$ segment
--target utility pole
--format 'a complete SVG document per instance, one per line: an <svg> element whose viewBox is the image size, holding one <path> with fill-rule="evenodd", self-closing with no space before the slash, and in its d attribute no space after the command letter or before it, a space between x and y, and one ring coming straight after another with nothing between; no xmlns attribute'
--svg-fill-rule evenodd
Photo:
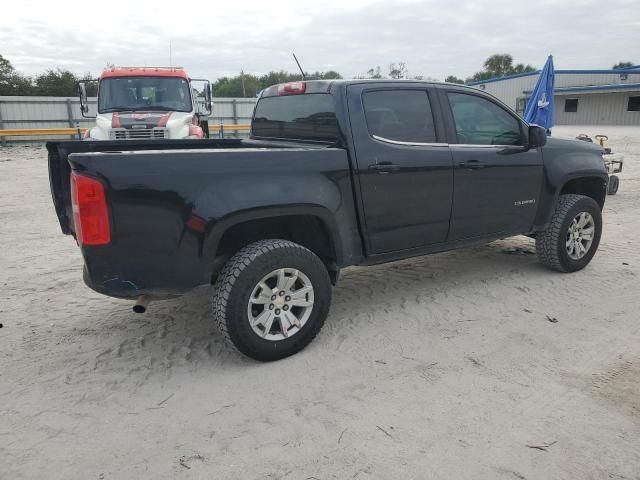
<svg viewBox="0 0 640 480"><path fill-rule="evenodd" d="M240 74L241 78L241 82L242 88L243 97L246 97L245 85L244 78L244 73L242 69Z"/></svg>

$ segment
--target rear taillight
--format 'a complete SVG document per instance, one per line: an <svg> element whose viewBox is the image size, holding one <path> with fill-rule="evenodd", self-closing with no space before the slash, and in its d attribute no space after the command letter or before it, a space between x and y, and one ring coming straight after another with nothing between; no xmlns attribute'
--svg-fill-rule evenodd
<svg viewBox="0 0 640 480"><path fill-rule="evenodd" d="M76 238L80 245L104 245L110 243L110 226L108 210L103 186L100 181L72 172L71 175L71 192L73 215L75 228Z"/></svg>
<svg viewBox="0 0 640 480"><path fill-rule="evenodd" d="M293 82L282 84L278 86L278 95L280 96L300 94L304 94L306 90L306 82L302 81L297 82Z"/></svg>

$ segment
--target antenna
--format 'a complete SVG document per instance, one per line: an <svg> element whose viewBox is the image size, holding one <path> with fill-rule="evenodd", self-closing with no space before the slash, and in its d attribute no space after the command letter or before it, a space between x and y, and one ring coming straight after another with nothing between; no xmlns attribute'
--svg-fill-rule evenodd
<svg viewBox="0 0 640 480"><path fill-rule="evenodd" d="M307 81L306 80L306 76L295 54L296 53L292 53L294 59L302 75L303 80Z"/></svg>
<svg viewBox="0 0 640 480"><path fill-rule="evenodd" d="M169 62L171 69L172 67L172 42L173 41L169 40Z"/></svg>

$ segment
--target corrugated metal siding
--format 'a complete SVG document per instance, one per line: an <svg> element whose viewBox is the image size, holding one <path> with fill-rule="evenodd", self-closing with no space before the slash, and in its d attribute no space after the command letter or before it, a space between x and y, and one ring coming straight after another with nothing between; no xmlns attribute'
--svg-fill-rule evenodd
<svg viewBox="0 0 640 480"><path fill-rule="evenodd" d="M640 126L640 112L631 112L627 111L629 93L610 92L612 93L598 93L573 95L571 94L555 96L555 125L619 125ZM564 112L565 100L569 98L573 98L578 99L578 107L576 113ZM640 90L635 94L640 96Z"/></svg>
<svg viewBox="0 0 640 480"><path fill-rule="evenodd" d="M0 96L0 115L3 129L56 128L68 128L77 124L81 127L89 127L92 123L92 119L84 119L81 115L78 97L42 97L20 96ZM39 137L4 137L8 142L39 142L50 139L60 139L60 136L41 136ZM95 99L90 99L90 113L92 108L95 110Z"/></svg>
<svg viewBox="0 0 640 480"><path fill-rule="evenodd" d="M637 74L628 74L627 80L621 80L620 75L618 74L557 74L555 78L555 86L558 87L583 86L602 85L634 83L640 82L640 74L636 73ZM537 81L537 76L532 77Z"/></svg>
<svg viewBox="0 0 640 480"><path fill-rule="evenodd" d="M640 95L640 88L637 93L633 92L626 92L604 91L580 94L555 94L555 125L640 125L640 115L636 112L626 112L629 95ZM533 90L539 76L532 75L498 81L485 84L483 90L493 95L515 110L517 106L517 99L528 96L522 92ZM622 80L619 74L587 73L589 74L556 74L555 81L555 87L570 87L636 83L640 82L640 73L629 73L627 80ZM564 102L565 98L579 98L579 107L577 113L564 113ZM482 88L478 85L474 88Z"/></svg>
<svg viewBox="0 0 640 480"><path fill-rule="evenodd" d="M495 96L510 107L515 110L517 98L522 97L523 95L523 91L533 89L538 77L537 75L519 77L498 82L493 82L485 84L485 88L483 90ZM480 89L480 86L475 87Z"/></svg>
<svg viewBox="0 0 640 480"><path fill-rule="evenodd" d="M75 97L43 97L21 96L0 96L0 116L3 129L56 128L67 128L71 126L89 127L94 124L94 119L84 119L81 114L79 99ZM220 124L249 123L251 119L256 100L252 98L214 98L213 114L209 118L210 123ZM43 137L3 137L10 142L37 142L62 137L41 136ZM88 98L90 106L90 115L95 115L97 102L96 97ZM69 117L69 107L72 111Z"/></svg>
<svg viewBox="0 0 640 480"><path fill-rule="evenodd" d="M234 98L220 97L213 99L213 112L209 119L211 123L241 123L249 123L253 114L253 110L257 99L249 98ZM236 117L234 119L234 102L235 106Z"/></svg>

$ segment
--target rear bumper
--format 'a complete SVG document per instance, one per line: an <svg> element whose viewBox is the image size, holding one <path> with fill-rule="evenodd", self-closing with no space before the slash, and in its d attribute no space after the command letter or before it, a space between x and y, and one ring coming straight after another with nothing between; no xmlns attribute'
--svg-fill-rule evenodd
<svg viewBox="0 0 640 480"><path fill-rule="evenodd" d="M209 285L211 281L211 274L204 270L202 259L188 261L184 260L179 261L176 255L143 255L139 252L132 251L128 252L108 247L82 247L84 260L83 279L86 285L93 290L104 295L118 298L133 299L143 295L149 295L155 298L164 298L182 295L201 285Z"/></svg>
<svg viewBox="0 0 640 480"><path fill-rule="evenodd" d="M134 282L113 277L110 281L101 283L93 282L85 265L83 272L83 280L88 287L96 292L106 296L123 299L133 300L143 295L147 295L155 299L160 299L178 297L201 285L195 285L191 287L179 288L139 288Z"/></svg>

